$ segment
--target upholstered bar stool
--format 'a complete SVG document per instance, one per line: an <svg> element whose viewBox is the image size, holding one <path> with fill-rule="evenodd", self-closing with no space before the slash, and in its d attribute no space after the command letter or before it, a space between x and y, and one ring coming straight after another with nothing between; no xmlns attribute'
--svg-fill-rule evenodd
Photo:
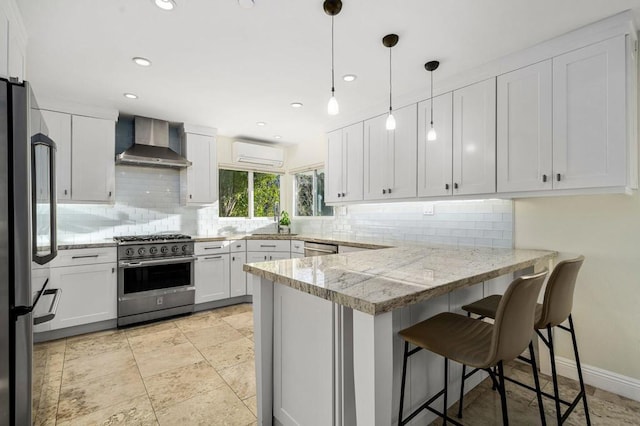
<svg viewBox="0 0 640 426"><path fill-rule="evenodd" d="M507 405L503 369L503 362L515 359L530 343L537 298L548 271L521 277L513 281L507 289L498 306L495 320L493 324L454 313L442 313L403 330L398 333L405 341L399 414L398 421L401 426L412 420L420 411L427 409L443 418L445 424L449 421L457 426L461 424L447 415L448 363L450 359L474 368L468 376L479 370L487 371L500 394L501 400L503 424L508 425ZM444 389L437 393L404 419L403 413L407 358L424 348L444 357ZM444 400L444 409L441 413L430 405L442 395ZM538 390L537 369L533 368L534 373ZM540 404L541 418L544 422L544 411ZM409 352L409 343L416 347ZM492 370L497 366L497 374Z"/></svg>
<svg viewBox="0 0 640 426"><path fill-rule="evenodd" d="M536 332L542 341L549 348L554 392L553 396L543 391L544 396L554 399L555 404L557 421L560 426L568 417L581 400L583 401L586 423L590 425L590 420L585 389L580 363L574 326L571 314L575 286L578 273L584 261L584 255L576 258L562 261L557 264L549 278L545 291L543 303L536 306L536 318L534 326ZM569 402L561 399L559 393L555 359L555 351L552 330L554 326L571 334L580 387L580 391L573 401ZM480 315L480 319L486 317L495 319L503 296L493 295L462 307L466 312ZM532 390L530 386L507 377L506 380L510 381ZM563 414L561 404L568 406L567 410ZM543 336L540 330L546 330L547 337ZM568 319L569 327L562 325ZM519 357L522 361L531 362L523 357ZM462 385L464 387L464 376Z"/></svg>

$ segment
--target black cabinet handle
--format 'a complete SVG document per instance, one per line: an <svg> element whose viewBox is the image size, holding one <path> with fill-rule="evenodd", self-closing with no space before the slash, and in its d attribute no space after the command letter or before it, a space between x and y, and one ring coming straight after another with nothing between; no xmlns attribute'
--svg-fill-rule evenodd
<svg viewBox="0 0 640 426"><path fill-rule="evenodd" d="M341 195L342 197L346 197L344 196L347 194L343 193Z"/></svg>
<svg viewBox="0 0 640 426"><path fill-rule="evenodd" d="M341 193L339 193L337 195L339 199L341 197Z"/></svg>
<svg viewBox="0 0 640 426"><path fill-rule="evenodd" d="M389 188L388 191L389 194L393 193L392 192L391 188Z"/></svg>
<svg viewBox="0 0 640 426"><path fill-rule="evenodd" d="M112 191L109 191L108 194L109 197L113 196L112 195Z"/></svg>
<svg viewBox="0 0 640 426"><path fill-rule="evenodd" d="M189 198L192 199L192 194L191 195L190 193Z"/></svg>
<svg viewBox="0 0 640 426"><path fill-rule="evenodd" d="M542 180L543 182L547 182L547 175L545 174L542 175Z"/></svg>
<svg viewBox="0 0 640 426"><path fill-rule="evenodd" d="M445 185L445 190L449 190L449 185L447 182Z"/></svg>
<svg viewBox="0 0 640 426"><path fill-rule="evenodd" d="M235 256L232 256L232 261L235 261Z"/></svg>
<svg viewBox="0 0 640 426"><path fill-rule="evenodd" d="M459 188L458 183L454 183L454 189L458 189Z"/></svg>
<svg viewBox="0 0 640 426"><path fill-rule="evenodd" d="M386 189L383 189L382 192L384 194L386 194Z"/></svg>
<svg viewBox="0 0 640 426"><path fill-rule="evenodd" d="M64 191L64 195L68 195L68 191L66 188Z"/></svg>
<svg viewBox="0 0 640 426"><path fill-rule="evenodd" d="M561 181L561 174L559 173L557 173L557 181Z"/></svg>

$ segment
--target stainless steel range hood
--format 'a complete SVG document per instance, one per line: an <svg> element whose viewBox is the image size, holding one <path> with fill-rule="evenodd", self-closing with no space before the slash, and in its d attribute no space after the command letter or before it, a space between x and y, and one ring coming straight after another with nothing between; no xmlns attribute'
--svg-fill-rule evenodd
<svg viewBox="0 0 640 426"><path fill-rule="evenodd" d="M185 168L191 166L192 163L169 148L169 122L136 116L135 119L135 141L134 145L122 153L116 156L116 164L173 168Z"/></svg>

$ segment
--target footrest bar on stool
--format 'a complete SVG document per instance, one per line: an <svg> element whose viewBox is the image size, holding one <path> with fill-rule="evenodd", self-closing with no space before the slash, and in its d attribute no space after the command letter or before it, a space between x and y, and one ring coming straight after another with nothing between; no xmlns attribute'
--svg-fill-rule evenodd
<svg viewBox="0 0 640 426"><path fill-rule="evenodd" d="M453 424L457 426L465 426L454 419L450 417L445 414L441 413L438 411L427 405L426 409L432 412L437 415L441 418L446 418L447 422L451 422Z"/></svg>
<svg viewBox="0 0 640 426"><path fill-rule="evenodd" d="M429 409L429 405L435 401L437 399L444 394L444 389L443 389L437 393L419 407L415 410L408 416L404 419L400 425L401 426L407 423L412 420L415 416L425 409Z"/></svg>
<svg viewBox="0 0 640 426"><path fill-rule="evenodd" d="M563 424L578 404L579 403L581 399L586 397L583 391L580 391L576 397L571 404L564 402L566 401L560 400L560 402L569 405L569 407L562 416L561 421Z"/></svg>

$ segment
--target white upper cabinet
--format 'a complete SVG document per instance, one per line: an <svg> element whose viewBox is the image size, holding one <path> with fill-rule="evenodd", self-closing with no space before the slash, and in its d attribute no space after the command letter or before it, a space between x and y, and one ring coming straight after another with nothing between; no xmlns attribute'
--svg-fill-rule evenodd
<svg viewBox="0 0 640 426"><path fill-rule="evenodd" d="M418 105L418 168L417 172L418 180L417 192L419 197L444 196L452 194L452 188L453 116L453 96L450 92L433 98L433 122L437 137L435 141L426 141L426 135L430 128L431 116L431 100L422 101Z"/></svg>
<svg viewBox="0 0 640 426"><path fill-rule="evenodd" d="M114 189L115 183L115 121L89 117L72 115L72 143L71 150L72 154L71 173L72 192L71 196L73 201L100 203L112 203L115 199Z"/></svg>
<svg viewBox="0 0 640 426"><path fill-rule="evenodd" d="M495 192L496 188L496 79L492 78L463 88L453 92L453 195L487 194Z"/></svg>
<svg viewBox="0 0 640 426"><path fill-rule="evenodd" d="M67 201L71 200L71 119L71 115L52 111L40 110L47 127L49 136L56 143L56 179L57 201Z"/></svg>
<svg viewBox="0 0 640 426"><path fill-rule="evenodd" d="M217 150L215 136L184 132L182 146L182 153L193 164L186 169L186 184L186 195L185 193L186 204L211 204L218 200L218 181Z"/></svg>
<svg viewBox="0 0 640 426"><path fill-rule="evenodd" d="M0 6L0 77L8 78L9 62L9 21L8 17L2 8Z"/></svg>
<svg viewBox="0 0 640 426"><path fill-rule="evenodd" d="M386 129L387 114L365 121L364 162L364 200L371 200L411 198L416 197L417 141L417 105L413 104L394 111L394 116L396 120L396 129L391 131Z"/></svg>
<svg viewBox="0 0 640 426"><path fill-rule="evenodd" d="M326 202L332 203L348 201L357 201L362 200L363 194L362 190L363 162L363 123L359 122L351 126L328 133L327 148L325 195Z"/></svg>
<svg viewBox="0 0 640 426"><path fill-rule="evenodd" d="M627 175L626 158L627 139L626 108L626 36L619 36L553 58L553 170L554 188L563 189L593 187L622 186L626 184Z"/></svg>
<svg viewBox="0 0 640 426"><path fill-rule="evenodd" d="M4 1L0 3L0 77L7 78L12 77L17 78L21 81L25 79L26 67L26 57L27 35L19 13L18 8L13 1L9 2Z"/></svg>
<svg viewBox="0 0 640 426"><path fill-rule="evenodd" d="M552 189L552 61L548 60L499 76L497 80L497 192L509 192Z"/></svg>

